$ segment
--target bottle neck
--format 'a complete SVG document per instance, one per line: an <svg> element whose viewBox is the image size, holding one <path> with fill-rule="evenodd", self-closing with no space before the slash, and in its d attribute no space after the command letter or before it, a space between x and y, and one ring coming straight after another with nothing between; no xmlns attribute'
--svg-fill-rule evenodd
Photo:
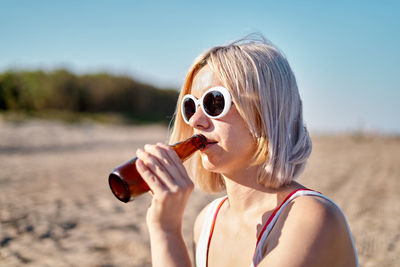
<svg viewBox="0 0 400 267"><path fill-rule="evenodd" d="M186 160L189 157L196 151L204 148L207 144L207 139L203 135L197 134L181 142L175 144L171 146L176 152L180 159L181 157L182 161Z"/></svg>

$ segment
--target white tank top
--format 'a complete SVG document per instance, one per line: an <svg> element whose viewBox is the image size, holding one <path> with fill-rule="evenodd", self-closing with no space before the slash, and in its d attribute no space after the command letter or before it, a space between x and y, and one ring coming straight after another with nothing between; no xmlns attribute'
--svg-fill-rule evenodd
<svg viewBox="0 0 400 267"><path fill-rule="evenodd" d="M265 224L258 237L254 253L252 262L250 266L253 267L257 266L263 258L263 246L268 236L285 207L294 199L300 196L316 196L321 197L331 202L336 206L337 206L334 202L325 196L318 192L307 189L299 189L290 193L278 208L276 208ZM228 197L224 196L211 202L206 212L206 215L196 248L196 267L207 267L208 259L208 251L214 228L215 223L219 210ZM353 248L355 249L353 237L352 237ZM350 229L347 222L346 220L348 229ZM358 260L357 265L358 267Z"/></svg>

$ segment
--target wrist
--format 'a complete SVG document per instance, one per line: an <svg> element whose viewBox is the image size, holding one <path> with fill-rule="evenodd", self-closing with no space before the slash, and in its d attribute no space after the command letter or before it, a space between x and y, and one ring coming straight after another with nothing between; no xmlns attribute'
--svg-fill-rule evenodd
<svg viewBox="0 0 400 267"><path fill-rule="evenodd" d="M149 227L148 230L149 230L149 234L150 240L152 244L163 244L167 246L168 247L172 244L183 242L184 238L181 229L168 229L157 227Z"/></svg>
<svg viewBox="0 0 400 267"><path fill-rule="evenodd" d="M160 235L161 234L168 235L172 234L174 235L183 233L182 232L182 228L181 224L168 225L164 224L156 223L148 223L147 226L148 230L150 234L156 234Z"/></svg>

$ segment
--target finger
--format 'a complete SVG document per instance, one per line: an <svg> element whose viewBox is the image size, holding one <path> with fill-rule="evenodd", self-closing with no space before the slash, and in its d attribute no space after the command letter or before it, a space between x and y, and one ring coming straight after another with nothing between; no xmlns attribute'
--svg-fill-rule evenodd
<svg viewBox="0 0 400 267"><path fill-rule="evenodd" d="M158 179L164 184L164 189L171 191L176 191L178 186L182 186L178 183L177 183L173 177L180 174L175 170L175 166L171 165L162 153L162 152L157 150L154 145L146 145L145 147L146 151L138 150L136 155L143 161L145 166L152 171L152 172L156 177Z"/></svg>
<svg viewBox="0 0 400 267"><path fill-rule="evenodd" d="M164 148L168 156L168 157L174 164L177 168L182 177L188 177L187 172L185 168L185 165L184 167L181 159L180 159L173 148L169 146L162 144L159 145L163 148Z"/></svg>
<svg viewBox="0 0 400 267"><path fill-rule="evenodd" d="M150 170L153 174L157 176L159 173L160 175L160 164L157 158L155 157L151 154L146 151L144 151L140 149L138 149L136 154L137 154L138 159L140 159L143 163L146 168Z"/></svg>
<svg viewBox="0 0 400 267"><path fill-rule="evenodd" d="M138 158L136 162L136 166L137 170L143 179L149 187L153 193L154 194L160 193L166 190L166 187L163 183L152 171L142 160Z"/></svg>
<svg viewBox="0 0 400 267"><path fill-rule="evenodd" d="M156 145L149 145L145 146L146 152L151 153L160 163L160 170L165 171L169 174L165 181L168 185L172 187L176 185L183 186L187 184L183 182L182 176L188 176L184 171L182 174L181 168L185 169L184 168L180 160L176 155L177 160L173 160L166 149L171 147L160 144ZM175 152L171 149L174 154Z"/></svg>
<svg viewBox="0 0 400 267"><path fill-rule="evenodd" d="M179 174L177 177L179 180L187 185L188 184L192 184L192 180L190 179L184 166L181 159L179 158L177 154L172 147L168 146L164 144L160 144L160 147L164 149L166 153L166 157L171 161L173 162L173 164L176 168Z"/></svg>

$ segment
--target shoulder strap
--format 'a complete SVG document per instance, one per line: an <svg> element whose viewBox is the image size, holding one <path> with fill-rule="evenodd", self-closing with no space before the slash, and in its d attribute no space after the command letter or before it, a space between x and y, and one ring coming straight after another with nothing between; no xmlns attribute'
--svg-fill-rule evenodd
<svg viewBox="0 0 400 267"><path fill-rule="evenodd" d="M320 194L316 192L308 189L299 189L290 193L281 204L281 205L276 208L270 216L265 224L262 229L258 237L254 254L253 259L253 266L257 266L262 259L263 255L263 247L266 240L268 236L275 224L280 215L283 210L292 200L301 195L307 195L315 193Z"/></svg>
<svg viewBox="0 0 400 267"><path fill-rule="evenodd" d="M206 267L208 259L208 251L217 215L222 205L226 200L227 196L213 200L210 204L206 212L205 218L199 238L196 249L196 267Z"/></svg>
<svg viewBox="0 0 400 267"><path fill-rule="evenodd" d="M263 257L263 250L264 244L268 236L285 207L293 200L298 197L303 196L316 196L321 197L331 202L336 205L332 200L318 192L308 189L299 189L290 193L285 199L279 207L274 210L274 211L268 219L259 235L256 245L255 252L254 251L253 261L251 266L257 266Z"/></svg>

